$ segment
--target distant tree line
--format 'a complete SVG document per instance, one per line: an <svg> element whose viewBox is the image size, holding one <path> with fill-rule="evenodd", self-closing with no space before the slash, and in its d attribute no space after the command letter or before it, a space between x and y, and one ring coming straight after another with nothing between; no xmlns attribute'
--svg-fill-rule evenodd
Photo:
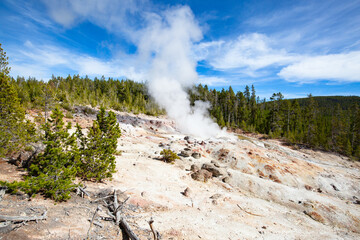
<svg viewBox="0 0 360 240"><path fill-rule="evenodd" d="M193 103L197 100L209 101L211 104L210 114L217 122L221 127L236 128L240 128L249 132L255 132L265 134L272 138L283 138L292 143L300 144L304 144L310 147L341 153L355 158L360 160L360 97L343 97L339 96L331 97L314 97L310 94L307 98L300 99L286 100L281 93L275 93L270 97L270 101L262 100L257 96L254 86L246 86L243 92L239 91L236 94L230 86L228 90L223 89L220 91L207 89L209 88L200 84L193 89L190 93L191 102Z"/></svg>
<svg viewBox="0 0 360 240"><path fill-rule="evenodd" d="M159 108L151 98L147 92L146 85L142 83L135 82L131 80L115 80L111 78L105 79L105 77L91 79L87 77L79 77L79 75L69 76L65 78L61 77L52 77L48 82L40 81L34 78L30 78L26 79L22 77L18 77L12 81L16 87L21 103L27 108L45 108L52 105L53 102L60 103L63 108L69 111L76 105L102 106L106 108L110 108L114 110L138 113L144 113L150 115L154 115L165 114L164 110Z"/></svg>

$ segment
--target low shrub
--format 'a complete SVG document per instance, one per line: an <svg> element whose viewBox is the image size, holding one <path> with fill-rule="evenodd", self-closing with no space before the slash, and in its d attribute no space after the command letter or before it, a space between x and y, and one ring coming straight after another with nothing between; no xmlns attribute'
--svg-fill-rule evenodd
<svg viewBox="0 0 360 240"><path fill-rule="evenodd" d="M174 164L176 159L180 159L180 157L175 153L171 150L169 149L163 149L160 153L163 157L162 156L163 161L169 163Z"/></svg>

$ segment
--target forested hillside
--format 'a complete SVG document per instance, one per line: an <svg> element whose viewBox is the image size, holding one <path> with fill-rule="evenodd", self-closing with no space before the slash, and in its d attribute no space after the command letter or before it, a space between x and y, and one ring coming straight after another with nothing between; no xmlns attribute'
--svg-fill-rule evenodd
<svg viewBox="0 0 360 240"><path fill-rule="evenodd" d="M246 86L244 92L239 91L236 94L230 86L228 90L215 91L217 90L210 90L205 86L199 85L191 93L192 103L196 100L206 100L211 102L212 107L210 112L220 126L225 126L233 128L240 128L246 131L262 133L267 134L271 137L276 138L282 137L293 143L305 144L309 146L341 153L349 156L353 156L359 159L360 155L360 97L313 97L310 95L305 99L301 99L285 100L283 95L279 92L273 94L269 101L263 100L256 96L256 92L254 86L250 88Z"/></svg>
<svg viewBox="0 0 360 240"><path fill-rule="evenodd" d="M303 144L313 147L337 152L360 159L360 97L311 97L300 99L286 100L281 93L274 93L269 101L259 98L256 94L255 88L247 86L244 91L235 93L231 87L227 90L223 89L219 91L200 84L189 90L189 94L192 104L197 100L209 101L211 105L210 114L221 127L240 128L246 131L267 134L273 138L283 138L292 143ZM118 80L101 78L92 80L87 77L83 78L76 75L65 78L54 77L46 83L32 78L26 79L19 77L13 81L22 104L28 108L50 108L56 102L60 102L64 109L71 110L74 104L97 106L103 106L117 110L156 115L165 113L154 102L147 93L146 84L127 80Z"/></svg>
<svg viewBox="0 0 360 240"><path fill-rule="evenodd" d="M87 77L82 78L77 75L71 77L70 74L67 78L57 77L53 77L48 82L40 81L34 78L29 78L26 80L22 77L18 77L14 82L17 88L18 94L22 104L28 108L45 107L45 105L51 106L55 101L60 102L63 108L71 111L73 104L80 105L103 106L107 108L111 108L115 110L132 112L137 113L141 112L151 115L156 115L165 113L150 99L144 84L135 82L131 80L115 80L111 78L107 79L103 77L100 79L96 78L92 80Z"/></svg>

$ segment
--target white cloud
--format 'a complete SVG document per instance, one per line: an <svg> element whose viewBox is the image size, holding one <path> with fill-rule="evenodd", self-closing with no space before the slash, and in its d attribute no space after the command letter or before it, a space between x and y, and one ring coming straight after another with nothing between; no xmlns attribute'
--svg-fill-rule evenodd
<svg viewBox="0 0 360 240"><path fill-rule="evenodd" d="M267 67L275 65L278 66L283 66L295 61L299 57L288 53L283 49L275 49L271 47L272 42L268 37L262 34L254 33L253 34L241 35L235 40L201 43L196 47L196 51L198 59L207 61L210 65L216 69L224 71L239 69L247 69L251 72Z"/></svg>
<svg viewBox="0 0 360 240"><path fill-rule="evenodd" d="M75 25L84 21L88 21L113 33L118 33L125 34L130 38L136 38L137 33L136 30L136 25L143 16L147 15L146 11L150 6L149 0L103 0L99 1L95 0L42 0L47 9L49 16L57 23L67 28L71 28Z"/></svg>
<svg viewBox="0 0 360 240"><path fill-rule="evenodd" d="M349 53L331 54L327 55L310 57L306 57L302 60L296 63L291 64L280 71L278 75L288 81L305 83L306 82L314 82L320 80L326 80L342 82L360 82L360 51L354 51Z"/></svg>
<svg viewBox="0 0 360 240"><path fill-rule="evenodd" d="M11 70L10 74L14 77L18 76L22 76L26 77L30 76L45 80L50 79L52 74L58 75L69 74L79 74L83 76L87 75L91 77L99 77L103 75L107 77L122 78L128 78L137 81L144 81L147 67L136 60L136 55L119 54L124 57L119 58L115 58L108 60L97 58L84 54L79 54L75 52L71 52L66 49L57 46L47 45L38 45L34 44L27 40L22 49L20 50L9 49L8 53L12 56L10 59Z"/></svg>

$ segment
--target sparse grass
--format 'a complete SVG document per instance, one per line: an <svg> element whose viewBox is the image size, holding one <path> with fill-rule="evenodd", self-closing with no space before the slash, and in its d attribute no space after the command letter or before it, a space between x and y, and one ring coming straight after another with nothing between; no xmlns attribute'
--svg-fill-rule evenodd
<svg viewBox="0 0 360 240"><path fill-rule="evenodd" d="M243 135L238 135L238 139L241 140L246 140L251 142L251 139Z"/></svg>

